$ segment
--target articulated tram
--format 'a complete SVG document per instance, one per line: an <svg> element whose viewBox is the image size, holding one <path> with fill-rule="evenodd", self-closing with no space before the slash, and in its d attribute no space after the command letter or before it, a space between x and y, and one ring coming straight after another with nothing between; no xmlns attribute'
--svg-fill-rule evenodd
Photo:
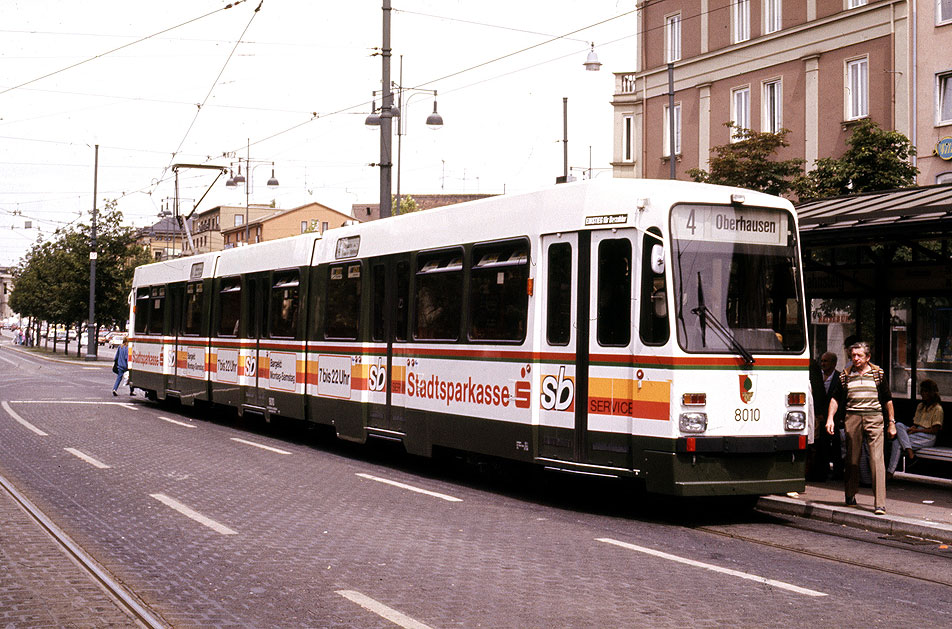
<svg viewBox="0 0 952 629"><path fill-rule="evenodd" d="M221 404L269 418L278 415L332 426L340 439L364 443L369 438L399 440L409 453L430 456L435 447L522 461L569 472L642 479L648 491L680 495L762 494L803 490L807 434L808 350L796 214L787 200L741 189L671 181L595 179L525 194L502 196L248 246L150 264L136 269L132 294L130 350L131 383L152 398Z"/></svg>

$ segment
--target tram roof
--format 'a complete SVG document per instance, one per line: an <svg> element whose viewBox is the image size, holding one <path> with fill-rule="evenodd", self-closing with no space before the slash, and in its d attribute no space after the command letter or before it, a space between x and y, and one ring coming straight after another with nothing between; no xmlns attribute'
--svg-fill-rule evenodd
<svg viewBox="0 0 952 629"><path fill-rule="evenodd" d="M888 239L914 238L920 240L934 238L937 232L949 233L952 228L952 184L930 186L850 195L810 202L797 206L801 236L805 245L851 242L855 243L871 241L878 242Z"/></svg>

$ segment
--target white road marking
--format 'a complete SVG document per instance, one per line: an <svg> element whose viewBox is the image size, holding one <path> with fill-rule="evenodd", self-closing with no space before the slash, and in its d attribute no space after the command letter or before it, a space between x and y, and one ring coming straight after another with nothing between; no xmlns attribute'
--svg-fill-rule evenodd
<svg viewBox="0 0 952 629"><path fill-rule="evenodd" d="M48 436L48 433L45 432L34 426L20 416L14 411L12 409L6 401L2 401L2 406L5 411L19 423L39 436Z"/></svg>
<svg viewBox="0 0 952 629"><path fill-rule="evenodd" d="M62 404L85 405L95 405L99 406L106 405L111 405L118 406L132 410L139 410L136 406L130 403L102 401L76 400L12 400L11 404Z"/></svg>
<svg viewBox="0 0 952 629"><path fill-rule="evenodd" d="M16 366L19 364L15 362L0 355L0 360L2 360L7 363Z"/></svg>
<svg viewBox="0 0 952 629"><path fill-rule="evenodd" d="M252 446L276 453L284 455L289 455L293 453L283 450L255 442L233 437L231 440L244 444Z"/></svg>
<svg viewBox="0 0 952 629"><path fill-rule="evenodd" d="M397 625L406 629L431 629L426 625L359 592L351 590L337 590L336 593L349 600L372 612Z"/></svg>
<svg viewBox="0 0 952 629"><path fill-rule="evenodd" d="M150 496L189 518L210 528L223 535L236 535L237 531L206 517L187 506L163 494L150 494Z"/></svg>
<svg viewBox="0 0 952 629"><path fill-rule="evenodd" d="M623 548L688 565L701 568L736 577L753 581L774 587L809 596L818 597L828 596L826 593L808 589L786 583L739 571L704 563L651 549L608 538L597 538L596 541L614 545Z"/></svg>
<svg viewBox="0 0 952 629"><path fill-rule="evenodd" d="M179 421L166 417L162 416L158 416L158 419L177 425L189 428L196 428L196 425L183 422Z"/></svg>
<svg viewBox="0 0 952 629"><path fill-rule="evenodd" d="M427 490L399 482L363 473L357 473L356 475L362 478L372 480L414 492L434 497L451 502L462 502L462 499L448 495Z"/></svg>
<svg viewBox="0 0 952 629"><path fill-rule="evenodd" d="M68 448L64 448L64 450L99 469L110 469L111 466L107 465L84 453L74 448Z"/></svg>

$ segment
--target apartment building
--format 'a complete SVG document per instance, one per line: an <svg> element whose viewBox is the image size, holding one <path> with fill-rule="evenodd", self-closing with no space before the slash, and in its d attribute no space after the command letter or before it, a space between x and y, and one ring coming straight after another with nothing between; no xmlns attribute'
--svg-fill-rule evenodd
<svg viewBox="0 0 952 629"><path fill-rule="evenodd" d="M674 118L674 151L677 178L686 179L688 168L707 168L711 147L732 141L726 122L759 131L789 130L790 146L780 151L778 159L803 158L809 170L817 158L842 155L853 125L866 117L908 136L918 150L919 184L952 183L952 29L952 0L646 0L639 2L638 71L615 74L613 172L616 177L668 178L670 170L670 116ZM669 106L669 81L673 81L674 105Z"/></svg>
<svg viewBox="0 0 952 629"><path fill-rule="evenodd" d="M250 221L247 226L241 225L221 230L224 248L229 248L245 244L245 239L252 243L260 242L298 235L307 231L315 231L321 233L331 228L338 227L356 221L353 217L316 202L312 202L289 210L278 210Z"/></svg>

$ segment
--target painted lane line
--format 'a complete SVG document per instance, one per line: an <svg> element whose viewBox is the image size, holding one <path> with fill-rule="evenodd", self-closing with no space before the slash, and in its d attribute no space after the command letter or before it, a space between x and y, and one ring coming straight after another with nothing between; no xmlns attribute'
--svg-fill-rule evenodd
<svg viewBox="0 0 952 629"><path fill-rule="evenodd" d="M255 442L233 437L231 440L240 443L252 446L272 452L284 455L289 455L293 453L283 450Z"/></svg>
<svg viewBox="0 0 952 629"><path fill-rule="evenodd" d="M12 409L6 401L2 401L2 408L16 421L39 436L48 436L48 433L45 432L34 426L21 417L14 411Z"/></svg>
<svg viewBox="0 0 952 629"><path fill-rule="evenodd" d="M195 511L189 507L163 494L150 494L150 496L183 515L210 528L223 535L237 535L236 531L205 516Z"/></svg>
<svg viewBox="0 0 952 629"><path fill-rule="evenodd" d="M158 416L158 419L177 425L189 428L196 428L196 425L183 422L166 417L162 416Z"/></svg>
<svg viewBox="0 0 952 629"><path fill-rule="evenodd" d="M684 564L752 581L804 595L816 597L825 597L826 593L813 590L739 571L704 563L651 549L608 538L597 538L596 541L614 545L623 548Z"/></svg>
<svg viewBox="0 0 952 629"><path fill-rule="evenodd" d="M430 627L422 623L359 592L351 590L337 590L336 593L370 611L395 624L406 629L430 629Z"/></svg>
<svg viewBox="0 0 952 629"><path fill-rule="evenodd" d="M12 400L11 404L61 404L84 405L95 405L100 406L107 405L118 406L132 410L139 410L136 406L130 403L101 401L75 400Z"/></svg>
<svg viewBox="0 0 952 629"><path fill-rule="evenodd" d="M0 355L0 360L1 360L15 366L19 366L17 365L19 364L11 360Z"/></svg>
<svg viewBox="0 0 952 629"><path fill-rule="evenodd" d="M66 447L64 450L99 469L110 469L111 466L107 465L84 453L74 448Z"/></svg>
<svg viewBox="0 0 952 629"><path fill-rule="evenodd" d="M448 495L423 489L399 482L363 473L355 474L359 477L379 482L407 490L437 498L451 502L462 502L462 499Z"/></svg>

